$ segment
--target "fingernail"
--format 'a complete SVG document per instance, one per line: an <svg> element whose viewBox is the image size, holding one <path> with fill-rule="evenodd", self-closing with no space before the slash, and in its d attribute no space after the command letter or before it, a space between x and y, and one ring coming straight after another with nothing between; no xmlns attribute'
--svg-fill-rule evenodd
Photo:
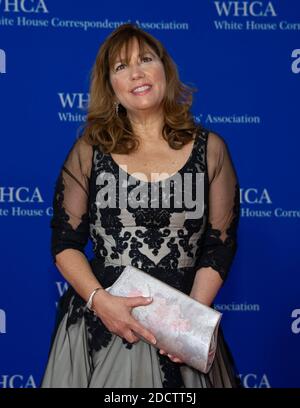
<svg viewBox="0 0 300 408"><path fill-rule="evenodd" d="M149 302L150 302L154 299L152 297L148 297L147 300Z"/></svg>
<svg viewBox="0 0 300 408"><path fill-rule="evenodd" d="M156 339L153 339L152 341L152 345L153 343L154 345L157 343Z"/></svg>

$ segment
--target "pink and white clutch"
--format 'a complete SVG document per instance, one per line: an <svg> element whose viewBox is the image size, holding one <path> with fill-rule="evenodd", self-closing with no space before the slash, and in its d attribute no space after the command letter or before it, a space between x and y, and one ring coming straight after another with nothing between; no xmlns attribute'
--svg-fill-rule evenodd
<svg viewBox="0 0 300 408"><path fill-rule="evenodd" d="M141 296L152 297L153 301L148 306L139 306L132 309L132 315L145 327L151 331L156 338L157 342L156 347L178 357L188 365L206 374L210 369L216 354L218 329L222 314L214 309L200 303L189 296L144 272L132 266L126 266L121 275L112 286L106 289L110 294L118 296L129 297Z"/></svg>

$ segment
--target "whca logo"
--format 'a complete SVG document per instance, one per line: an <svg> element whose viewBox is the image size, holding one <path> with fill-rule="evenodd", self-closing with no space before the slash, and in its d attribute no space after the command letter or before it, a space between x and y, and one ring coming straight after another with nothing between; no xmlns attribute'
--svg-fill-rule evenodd
<svg viewBox="0 0 300 408"><path fill-rule="evenodd" d="M276 17L277 15L275 8L271 1L266 3L261 1L214 1L215 7L219 17L223 16L230 17L228 16L237 17Z"/></svg>
<svg viewBox="0 0 300 408"><path fill-rule="evenodd" d="M4 50L2 49L0 49L0 74L5 74L6 72L6 54Z"/></svg>
<svg viewBox="0 0 300 408"><path fill-rule="evenodd" d="M0 0L0 11L7 12L12 12L17 13L21 12L26 13L49 13L49 12L46 5L45 0Z"/></svg>
<svg viewBox="0 0 300 408"><path fill-rule="evenodd" d="M33 375L25 376L21 374L15 374L13 375L0 375L0 388L37 388L35 379L34 379Z"/></svg>
<svg viewBox="0 0 300 408"><path fill-rule="evenodd" d="M266 374L264 373L263 375L259 375L252 373L248 373L244 375L240 374L240 377L245 388L271 388L271 386L268 378Z"/></svg>

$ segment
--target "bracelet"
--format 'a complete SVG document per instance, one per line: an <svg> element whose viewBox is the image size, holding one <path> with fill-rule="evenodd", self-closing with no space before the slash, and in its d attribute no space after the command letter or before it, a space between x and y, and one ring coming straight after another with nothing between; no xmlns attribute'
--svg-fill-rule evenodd
<svg viewBox="0 0 300 408"><path fill-rule="evenodd" d="M94 295L96 294L98 290L103 289L104 291L104 288L100 287L96 287L98 288L94 289L89 297L88 302L87 300L86 306L89 310L93 311L92 308L92 304Z"/></svg>

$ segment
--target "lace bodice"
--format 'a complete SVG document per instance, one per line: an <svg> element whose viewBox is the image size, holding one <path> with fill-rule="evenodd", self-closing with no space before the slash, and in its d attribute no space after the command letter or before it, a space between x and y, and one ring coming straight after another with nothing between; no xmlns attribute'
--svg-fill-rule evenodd
<svg viewBox="0 0 300 408"><path fill-rule="evenodd" d="M81 137L74 143L62 167L57 181L53 205L54 213L51 223L52 231L52 253L54 261L57 254L67 248L71 248L84 252L88 239L92 240L95 259L103 262L106 267L121 270L123 266L130 264L156 276L186 292L191 285L194 274L188 271L210 266L225 280L235 253L237 244L236 239L239 211L239 189L236 175L227 146L221 137L199 126L190 157L185 164L176 174L180 176L189 173L193 178L193 193L200 179L196 179L196 174L202 174L204 191L203 212L196 218L189 218L187 206L176 207L175 202L174 183L170 182L170 190L164 191L164 181L146 182L133 178L119 167L109 154L102 153L100 147L88 145ZM128 196L132 195L140 205L134 208L129 205L122 207L119 189L115 190L116 202L114 208L101 208L101 203L106 199L111 187L105 178L107 174L113 175L117 183L133 182L126 189ZM154 207L152 190L168 195L171 199L169 208ZM106 284L112 283L109 279Z"/></svg>

